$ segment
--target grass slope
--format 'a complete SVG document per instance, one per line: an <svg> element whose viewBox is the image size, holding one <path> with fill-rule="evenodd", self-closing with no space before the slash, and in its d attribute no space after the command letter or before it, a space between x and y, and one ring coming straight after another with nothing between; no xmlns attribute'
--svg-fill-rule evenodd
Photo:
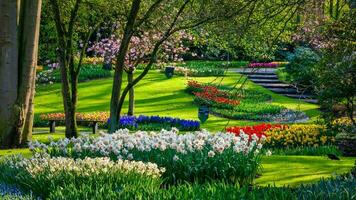
<svg viewBox="0 0 356 200"><path fill-rule="evenodd" d="M292 186L296 186L302 183L309 183L317 181L323 178L327 178L337 174L341 174L349 172L355 162L355 158L351 158L341 157L340 161L331 160L326 157L312 156L272 156L268 157L263 157L262 162L263 169L262 176L254 181L259 185L264 185L274 184L277 186L281 186L285 185Z"/></svg>
<svg viewBox="0 0 356 200"><path fill-rule="evenodd" d="M214 80L214 77L202 77L196 78L174 77L168 80L164 74L157 71L151 71L135 88L135 114L170 116L198 120L197 114L198 110L197 106L193 104L193 97L184 92L187 81L193 79L202 82L210 82ZM112 78L96 80L79 84L78 112L86 112L109 111L112 83ZM63 112L60 84L52 84L54 85L38 86L35 98L35 112L37 115L42 113ZM273 99L273 104L282 105L288 108L306 112L314 121L319 114L318 106L282 96L269 91L262 87L248 81L247 87L253 89L265 92L272 95ZM228 124L229 126L254 124L257 122L247 121L229 120L222 118L215 117L210 115L208 121L201 126L211 131L221 131ZM238 79L240 75L236 73L229 73L223 79L222 84L232 86ZM127 112L127 101L126 103L123 112ZM215 81L218 83L220 78Z"/></svg>

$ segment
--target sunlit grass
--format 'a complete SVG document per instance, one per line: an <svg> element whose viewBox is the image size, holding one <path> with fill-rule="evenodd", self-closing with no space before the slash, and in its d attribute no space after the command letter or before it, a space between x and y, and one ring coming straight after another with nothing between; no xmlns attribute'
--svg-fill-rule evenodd
<svg viewBox="0 0 356 200"><path fill-rule="evenodd" d="M135 114L169 116L189 119L198 120L198 107L193 104L193 97L184 92L188 80L196 80L200 82L211 82L216 78L212 77L186 78L184 77L174 77L168 80L164 74L157 71L151 71L135 88ZM78 94L79 92L78 112L88 112L109 111L112 85L112 78L104 79L81 83L79 85ZM55 85L38 86L35 100L35 112L37 115L42 113L63 112L60 84L53 84ZM285 107L306 112L314 121L319 115L318 106L316 105L281 96L251 82L246 83L247 88L264 92L272 95L273 99L273 104L285 106ZM229 120L210 115L208 121L201 126L211 131L218 131L223 130L225 126L246 125L259 123L254 121L234 120ZM221 81L223 85L233 86L240 76L238 73L228 73L227 76L219 78L214 81L217 83ZM123 113L127 112L127 101L124 106Z"/></svg>

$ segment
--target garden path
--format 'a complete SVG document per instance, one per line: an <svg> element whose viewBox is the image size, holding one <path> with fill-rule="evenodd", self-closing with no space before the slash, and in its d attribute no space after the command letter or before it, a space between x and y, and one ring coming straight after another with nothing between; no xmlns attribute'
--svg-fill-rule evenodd
<svg viewBox="0 0 356 200"><path fill-rule="evenodd" d="M283 95L291 98L303 100L303 101L316 104L318 101L309 93L300 90L294 86L289 84L284 83L278 79L278 76L276 72L277 70L274 68L240 68L236 69L231 69L230 71L242 74L247 76L249 80L270 90L275 93Z"/></svg>

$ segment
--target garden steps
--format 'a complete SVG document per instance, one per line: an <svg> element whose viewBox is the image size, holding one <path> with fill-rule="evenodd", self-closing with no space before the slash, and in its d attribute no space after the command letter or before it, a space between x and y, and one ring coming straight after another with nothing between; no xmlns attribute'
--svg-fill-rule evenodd
<svg viewBox="0 0 356 200"><path fill-rule="evenodd" d="M258 72L254 72L253 75L268 75L266 76L271 75L277 75L273 72L262 72L256 71ZM239 72L240 74L249 75L253 73L250 72Z"/></svg>
<svg viewBox="0 0 356 200"><path fill-rule="evenodd" d="M267 88L291 88L293 87L288 84L282 83L277 82L279 83L262 83L258 84L260 85Z"/></svg>
<svg viewBox="0 0 356 200"><path fill-rule="evenodd" d="M277 84L278 83L282 83L278 80L276 79L269 80L271 79L261 79L251 78L249 79L257 84L269 83L273 83Z"/></svg>
<svg viewBox="0 0 356 200"><path fill-rule="evenodd" d="M292 98L299 99L300 99L306 102L317 104L318 102L318 100L313 98L311 95L294 94L286 94L285 96Z"/></svg>
<svg viewBox="0 0 356 200"><path fill-rule="evenodd" d="M258 74L255 74L251 75L247 75L249 79L250 78L265 79L277 79L278 81L278 77L275 73L275 75L270 75Z"/></svg>
<svg viewBox="0 0 356 200"><path fill-rule="evenodd" d="M284 83L278 79L278 75L276 73L276 69L266 68L262 68L257 70L255 69L244 68L246 69L237 69L233 70L233 71L247 76L249 80L250 80L255 83L262 86L271 91L275 93L283 95L290 98L298 99L311 103L318 103L317 99L316 99L309 94L305 93L301 93L297 88L291 85Z"/></svg>

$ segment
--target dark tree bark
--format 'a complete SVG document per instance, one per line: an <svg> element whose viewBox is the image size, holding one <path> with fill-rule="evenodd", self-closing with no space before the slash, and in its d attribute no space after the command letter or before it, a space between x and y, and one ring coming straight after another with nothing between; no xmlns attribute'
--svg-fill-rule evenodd
<svg viewBox="0 0 356 200"><path fill-rule="evenodd" d="M1 46L0 55L0 99L5 100L0 106L0 119L1 141L1 147L5 148L14 147L18 147L27 143L32 134L33 116L33 102L35 74L36 72L38 44L40 15L41 7L41 0L26 1L24 0L4 0L0 2L0 32L0 42Z"/></svg>
<svg viewBox="0 0 356 200"><path fill-rule="evenodd" d="M119 108L119 101L121 92L121 88L123 79L125 57L132 37L134 32L134 28L135 22L140 8L141 0L133 0L129 16L127 22L125 26L124 33L120 47L119 52L116 58L117 61L115 66L115 70L113 84L111 100L110 109L110 117L109 132L112 133L118 129L121 111L121 108Z"/></svg>
<svg viewBox="0 0 356 200"><path fill-rule="evenodd" d="M129 92L129 102L128 111L127 115L129 116L133 116L134 114L134 103L135 99L134 94L134 87L131 87L130 91ZM133 70L128 70L130 71L127 71L128 84L132 84L132 82L133 84L134 74Z"/></svg>

